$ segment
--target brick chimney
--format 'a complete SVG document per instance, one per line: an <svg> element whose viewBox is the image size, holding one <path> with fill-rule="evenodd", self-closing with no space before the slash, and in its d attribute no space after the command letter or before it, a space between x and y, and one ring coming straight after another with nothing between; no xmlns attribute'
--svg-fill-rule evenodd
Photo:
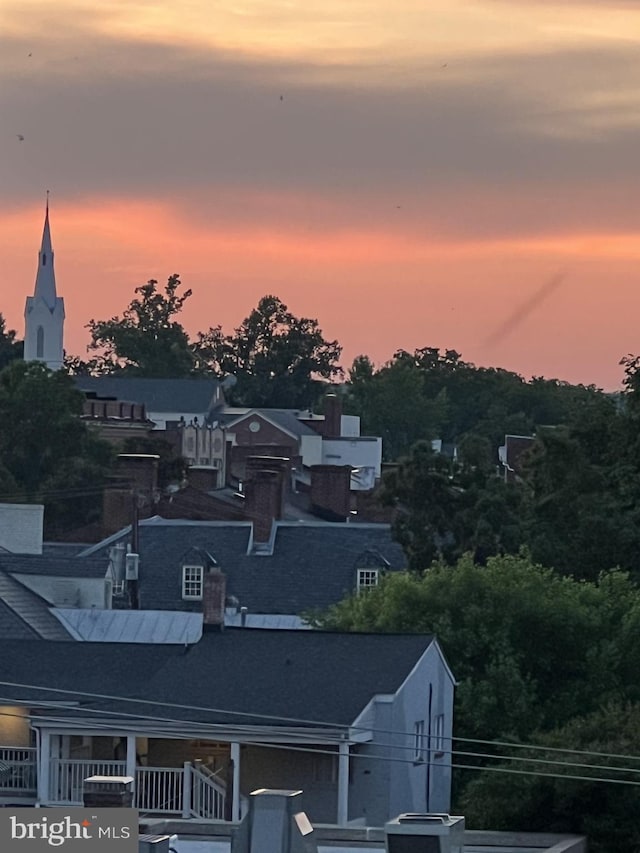
<svg viewBox="0 0 640 853"><path fill-rule="evenodd" d="M321 517L331 521L344 521L349 517L351 509L351 465L314 465L310 467L311 477L310 499L312 511Z"/></svg>
<svg viewBox="0 0 640 853"><path fill-rule="evenodd" d="M205 571L203 578L202 598L203 602L203 631L222 631L224 627L226 592L226 575L216 566L210 566Z"/></svg>
<svg viewBox="0 0 640 853"><path fill-rule="evenodd" d="M324 413L325 417L323 434L325 438L339 438L341 435L342 399L336 394L332 393L326 395L324 399Z"/></svg>
<svg viewBox="0 0 640 853"><path fill-rule="evenodd" d="M259 470L254 473L251 480L246 483L245 490L246 497L245 506L247 515L253 522L253 537L255 542L267 542L270 537L273 522L282 518L282 473L276 470Z"/></svg>

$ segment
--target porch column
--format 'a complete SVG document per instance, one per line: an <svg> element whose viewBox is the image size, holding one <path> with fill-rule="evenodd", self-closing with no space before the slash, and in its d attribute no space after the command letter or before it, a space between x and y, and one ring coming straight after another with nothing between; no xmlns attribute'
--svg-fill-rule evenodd
<svg viewBox="0 0 640 853"><path fill-rule="evenodd" d="M343 740L339 745L338 768L338 797L337 820L338 825L343 826L347 825L348 821L348 793L349 781L349 743Z"/></svg>
<svg viewBox="0 0 640 853"><path fill-rule="evenodd" d="M230 756L233 763L233 780L232 803L232 809L231 816L233 822L239 822L241 818L240 813L240 744L237 742L232 742L230 746Z"/></svg>
<svg viewBox="0 0 640 853"><path fill-rule="evenodd" d="M137 779L136 774L136 736L128 734L126 741L126 770L125 775L132 777L134 780L133 791L134 789L134 805L135 807L136 793L136 783Z"/></svg>
<svg viewBox="0 0 640 853"><path fill-rule="evenodd" d="M40 805L47 805L49 797L50 759L51 744L49 731L41 731L40 738L40 748L38 758L37 791L37 800Z"/></svg>

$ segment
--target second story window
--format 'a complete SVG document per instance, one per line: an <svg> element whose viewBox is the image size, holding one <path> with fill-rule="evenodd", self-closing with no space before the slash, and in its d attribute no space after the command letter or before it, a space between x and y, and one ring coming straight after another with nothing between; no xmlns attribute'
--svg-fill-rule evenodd
<svg viewBox="0 0 640 853"><path fill-rule="evenodd" d="M444 755L445 750L444 725L444 714L439 714L434 717L433 723L434 723L432 743L432 748L437 757Z"/></svg>
<svg viewBox="0 0 640 853"><path fill-rule="evenodd" d="M424 720L419 720L414 725L414 762L423 762L425 759L425 741Z"/></svg>
<svg viewBox="0 0 640 853"><path fill-rule="evenodd" d="M186 600L201 600L203 592L203 566L184 565L182 572L182 598Z"/></svg>
<svg viewBox="0 0 640 853"><path fill-rule="evenodd" d="M379 579L379 569L358 569L357 574L357 592L360 593L368 590L378 585Z"/></svg>

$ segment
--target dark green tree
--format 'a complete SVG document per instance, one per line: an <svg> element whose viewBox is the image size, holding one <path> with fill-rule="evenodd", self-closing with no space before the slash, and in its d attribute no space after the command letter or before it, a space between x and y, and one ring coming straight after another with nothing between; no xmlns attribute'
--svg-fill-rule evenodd
<svg viewBox="0 0 640 853"><path fill-rule="evenodd" d="M526 462L525 479L530 497L526 525L526 538L535 559L560 571L584 578L595 579L601 571L618 566L631 571L637 576L640 571L640 514L637 506L640 458L634 458L633 445L636 441L629 414L622 415L612 400L601 395L585 402L574 410L566 424L552 429L541 429Z"/></svg>
<svg viewBox="0 0 640 853"><path fill-rule="evenodd" d="M192 293L189 288L180 294L181 282L178 275L171 275L163 290L158 289L158 281L152 280L135 290L136 295L121 317L117 316L105 321L91 320L88 325L92 339L88 349L99 354L89 364L89 370L98 373L119 373L154 378L177 378L190 376L194 368L194 353L187 334L181 324L175 319ZM81 362L75 366L77 372L84 368Z"/></svg>
<svg viewBox="0 0 640 853"><path fill-rule="evenodd" d="M433 398L428 397L425 388L424 373L412 359L397 356L377 372L367 356L360 356L354 361L349 374L348 393L345 406L349 412L360 416L366 434L379 435L383 440L383 451L385 460L394 461L409 453L410 448L418 441L438 438L446 421L447 397L444 389Z"/></svg>
<svg viewBox="0 0 640 853"><path fill-rule="evenodd" d="M0 373L0 482L8 491L3 494L8 501L44 502L46 531L51 535L88 523L98 518L101 504L101 489L111 457L111 447L98 438L81 419L83 395L76 390L70 377L62 371L51 372L41 362L25 362L21 360L13 362Z"/></svg>
<svg viewBox="0 0 640 853"><path fill-rule="evenodd" d="M528 831L585 834L588 838L591 853L626 853L640 849L640 830L636 816L638 762L631 757L640 755L640 704L620 701L614 698L601 709L575 719L550 733L535 736L532 740L538 746L549 750L505 750L517 760L494 763L492 771L476 773L469 779L460 803L461 810L474 828L507 831ZM577 750L575 754L551 750ZM614 779L618 782L603 782L598 779Z"/></svg>
<svg viewBox="0 0 640 853"><path fill-rule="evenodd" d="M338 364L341 348L337 341L326 341L316 319L295 317L280 299L274 296L265 296L232 335L225 336L219 327L200 335L194 347L199 363L218 375L234 374L237 380L233 393L235 400L243 405L283 408L306 408L314 405L326 383L342 377L342 370Z"/></svg>
<svg viewBox="0 0 640 853"><path fill-rule="evenodd" d="M458 460L452 460L433 451L430 442L419 442L414 445L410 454L384 475L379 498L384 505L396 507L397 513L393 526L394 537L405 551L410 569L417 572L425 571L436 558L451 565L465 552L472 552L480 563L493 554L518 552L523 540L523 521L525 517L527 492L517 485L503 483L496 475L487 439L468 433L461 442Z"/></svg>
<svg viewBox="0 0 640 853"><path fill-rule="evenodd" d="M7 366L10 362L23 357L23 341L18 340L15 330L7 329L5 317L0 313L0 370Z"/></svg>
<svg viewBox="0 0 640 853"><path fill-rule="evenodd" d="M468 554L451 567L436 563L421 576L408 573L390 573L375 590L348 598L317 619L317 624L327 629L384 632L423 632L436 634L459 684L456 692L455 733L462 737L489 739L510 737L525 741L537 730L549 731L581 715L595 711L612 696L638 701L636 682L628 677L639 657L640 592L625 573L611 571L592 583L559 576L551 569L543 568L524 555L489 558L486 566L477 566Z"/></svg>

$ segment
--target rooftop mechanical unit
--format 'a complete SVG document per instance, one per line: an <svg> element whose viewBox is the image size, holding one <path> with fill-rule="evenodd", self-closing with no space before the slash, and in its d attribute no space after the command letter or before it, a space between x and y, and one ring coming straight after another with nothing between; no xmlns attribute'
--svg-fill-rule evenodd
<svg viewBox="0 0 640 853"><path fill-rule="evenodd" d="M231 853L319 853L314 831L305 813L300 810L302 791L260 789L250 794L249 811L232 837Z"/></svg>
<svg viewBox="0 0 640 853"><path fill-rule="evenodd" d="M445 814L428 814L406 813L385 824L385 853L464 853L464 836L465 822L464 817Z"/></svg>

